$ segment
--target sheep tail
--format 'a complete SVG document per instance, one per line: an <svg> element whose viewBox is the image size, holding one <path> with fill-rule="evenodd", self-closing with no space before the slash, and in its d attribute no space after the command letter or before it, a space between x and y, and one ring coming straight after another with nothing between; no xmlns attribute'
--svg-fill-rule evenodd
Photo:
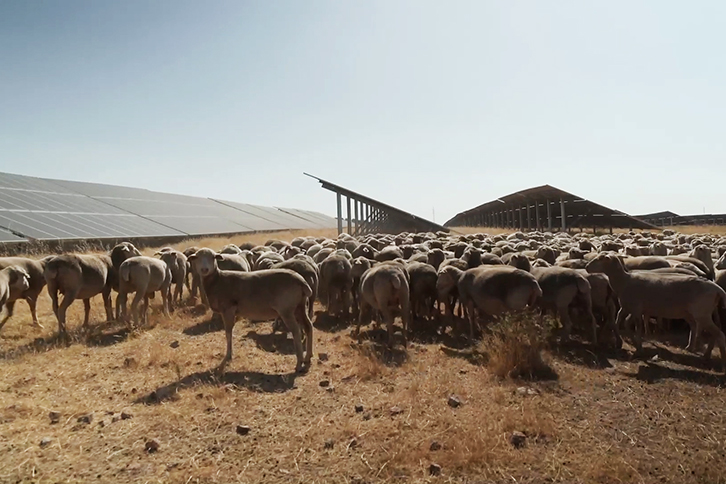
<svg viewBox="0 0 726 484"><path fill-rule="evenodd" d="M119 270L119 275L120 279L126 282L130 282L130 270L128 265L122 265Z"/></svg>
<svg viewBox="0 0 726 484"><path fill-rule="evenodd" d="M57 277L58 273L58 269L56 265L50 260L45 260L44 269L44 276L46 280L53 280Z"/></svg>

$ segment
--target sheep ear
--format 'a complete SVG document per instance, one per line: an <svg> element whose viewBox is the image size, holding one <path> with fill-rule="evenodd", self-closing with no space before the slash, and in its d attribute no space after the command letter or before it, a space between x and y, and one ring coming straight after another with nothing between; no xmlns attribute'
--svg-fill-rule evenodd
<svg viewBox="0 0 726 484"><path fill-rule="evenodd" d="M17 282L18 278L18 273L15 271L11 270L9 276L9 283L10 285L14 285Z"/></svg>
<svg viewBox="0 0 726 484"><path fill-rule="evenodd" d="M154 256L160 256L162 253L159 251L158 251L154 253Z"/></svg>
<svg viewBox="0 0 726 484"><path fill-rule="evenodd" d="M217 254L216 253L215 258L217 261L221 261L225 259L224 258L222 254Z"/></svg>
<svg viewBox="0 0 726 484"><path fill-rule="evenodd" d="M191 262L192 261L196 259L197 258L196 254L193 254L187 257L187 261Z"/></svg>

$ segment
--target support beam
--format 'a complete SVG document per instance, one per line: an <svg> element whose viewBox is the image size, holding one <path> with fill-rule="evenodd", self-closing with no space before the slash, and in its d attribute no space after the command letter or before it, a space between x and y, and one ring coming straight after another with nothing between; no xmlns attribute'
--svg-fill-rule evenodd
<svg viewBox="0 0 726 484"><path fill-rule="evenodd" d="M531 231L531 222L530 207L530 203L528 200L527 205L527 211L526 209L527 215L527 230L530 231Z"/></svg>
<svg viewBox="0 0 726 484"><path fill-rule="evenodd" d="M354 204L355 224L355 234L358 235L360 231L359 207L360 202L358 200L354 200Z"/></svg>
<svg viewBox="0 0 726 484"><path fill-rule="evenodd" d="M342 211L342 203L341 194L337 192L336 191L337 204L337 208L338 234L342 233L343 232Z"/></svg>
<svg viewBox="0 0 726 484"><path fill-rule="evenodd" d="M539 214L539 201L536 201L535 204L535 211L536 229L537 231L541 230Z"/></svg>
<svg viewBox="0 0 726 484"><path fill-rule="evenodd" d="M519 229L522 230L523 230L524 226L523 219L523 211L521 205L518 209L519 213Z"/></svg>
<svg viewBox="0 0 726 484"><path fill-rule="evenodd" d="M347 207L348 205L346 213L348 216L348 232L350 235L353 231L353 227L351 227L353 220L350 220L354 217L351 217L350 208L350 197L345 197L345 200Z"/></svg>
<svg viewBox="0 0 726 484"><path fill-rule="evenodd" d="M546 201L547 207L548 229L548 231L552 231L553 227L551 211L551 203L549 199Z"/></svg>
<svg viewBox="0 0 726 484"><path fill-rule="evenodd" d="M567 224L566 223L565 203L563 198L560 198L561 219L561 229L563 232L566 231Z"/></svg>

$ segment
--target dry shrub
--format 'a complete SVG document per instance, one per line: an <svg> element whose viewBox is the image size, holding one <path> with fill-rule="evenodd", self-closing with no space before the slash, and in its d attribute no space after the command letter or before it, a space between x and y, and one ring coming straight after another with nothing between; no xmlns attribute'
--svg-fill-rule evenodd
<svg viewBox="0 0 726 484"><path fill-rule="evenodd" d="M489 356L489 368L491 372L500 378L518 378L536 380L557 379L557 374L543 354L546 347L552 321L547 318L543 319L531 312L521 312L508 314L496 323L490 326L491 333L483 340L482 344Z"/></svg>

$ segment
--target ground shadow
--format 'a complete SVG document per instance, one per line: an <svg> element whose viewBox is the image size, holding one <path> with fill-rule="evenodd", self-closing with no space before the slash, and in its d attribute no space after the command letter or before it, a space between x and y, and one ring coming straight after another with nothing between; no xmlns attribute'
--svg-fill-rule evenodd
<svg viewBox="0 0 726 484"><path fill-rule="evenodd" d="M459 358L465 360L470 363L477 366L484 366L488 363L490 358L488 353L479 351L476 347L467 346L466 348L454 348L447 346L441 346L441 351L446 355L450 357Z"/></svg>
<svg viewBox="0 0 726 484"><path fill-rule="evenodd" d="M705 385L720 387L726 385L726 375L717 375L697 370L687 369L676 369L665 367L646 360L645 364L640 364L636 373L623 372L622 374L647 383L655 383L662 380L670 379L690 382Z"/></svg>
<svg viewBox="0 0 726 484"><path fill-rule="evenodd" d="M105 326L97 326L91 327L90 331L85 336L85 342L86 346L104 347L110 346L125 341L131 333L128 327L124 323L119 327L114 328L114 321Z"/></svg>
<svg viewBox="0 0 726 484"><path fill-rule="evenodd" d="M222 331L224 327L222 319L217 315L212 315L209 320L202 321L192 326L183 329L183 334L190 336L198 336L213 332Z"/></svg>
<svg viewBox="0 0 726 484"><path fill-rule="evenodd" d="M192 374L172 383L160 387L146 395L139 398L133 402L150 405L157 404L177 399L180 391L184 389L200 385L232 385L259 393L282 393L295 388L295 380L298 374L293 372L288 374L270 374L249 371L243 372L227 372L219 378L213 371L205 371Z"/></svg>
<svg viewBox="0 0 726 484"><path fill-rule="evenodd" d="M127 340L131 332L125 324L114 321L92 324L87 328L81 325L67 331L62 335L56 332L49 336L35 338L32 342L0 352L0 359L8 360L17 358L28 353L42 353L57 348L64 348L76 344L80 344L88 346L101 347L111 346Z"/></svg>
<svg viewBox="0 0 726 484"><path fill-rule="evenodd" d="M258 348L270 353L276 353L288 355L295 354L294 342L292 338L288 338L288 332L260 334L253 330L249 331L243 337L252 339L256 344Z"/></svg>
<svg viewBox="0 0 726 484"><path fill-rule="evenodd" d="M607 348L593 345L590 343L572 339L566 342L562 342L558 343L554 342L550 342L550 352L555 358L563 360L569 363L595 369L603 369L613 367L612 363L608 360L613 359L620 361L629 361L633 357L625 350L617 350L611 347Z"/></svg>
<svg viewBox="0 0 726 484"><path fill-rule="evenodd" d="M355 323L354 319L351 315L350 321L345 321L345 319L341 317L328 315L327 312L319 311L315 313L313 325L315 329L328 333L335 333L346 329Z"/></svg>

